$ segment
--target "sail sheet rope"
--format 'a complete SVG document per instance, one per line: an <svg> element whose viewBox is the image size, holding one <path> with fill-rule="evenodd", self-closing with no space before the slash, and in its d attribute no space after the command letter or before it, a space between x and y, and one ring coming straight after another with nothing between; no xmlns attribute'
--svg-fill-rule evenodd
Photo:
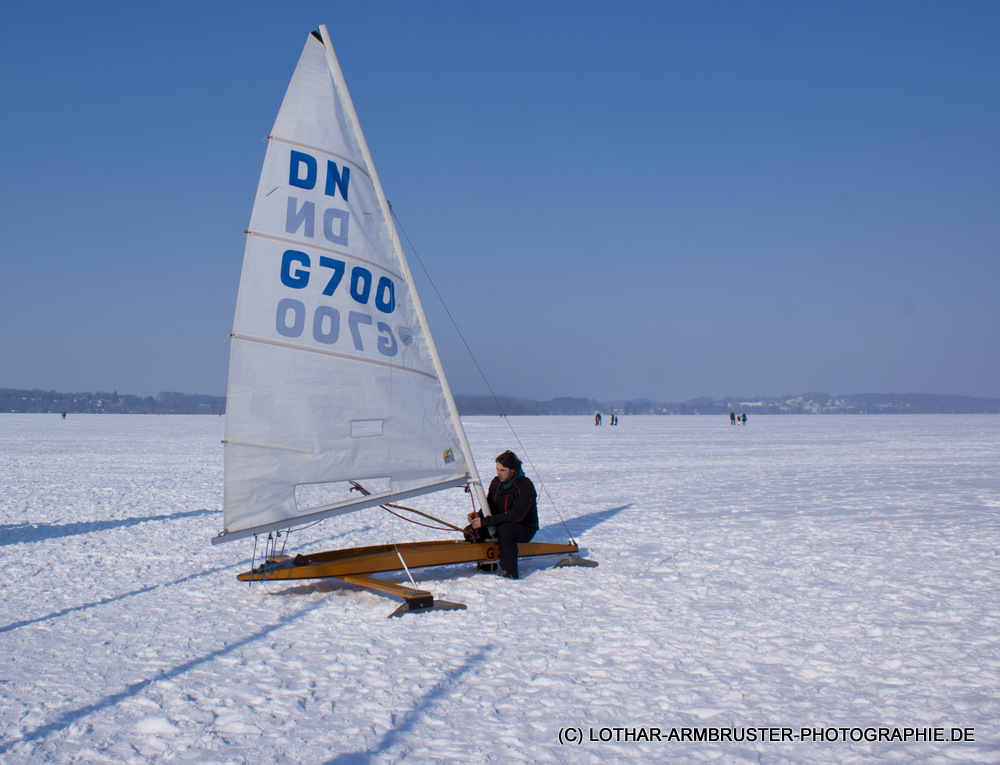
<svg viewBox="0 0 1000 765"><path fill-rule="evenodd" d="M567 524L539 472L531 460L529 455L504 410L499 398L491 386L476 357L461 331L457 323L409 237L394 210L390 205L389 209L396 226L405 239L409 248L424 274L479 374L498 408L501 416L508 426L520 452L531 469L538 477L541 488L564 528L569 539L574 540Z"/></svg>
<svg viewBox="0 0 1000 765"><path fill-rule="evenodd" d="M387 512L405 521L436 530L454 530L462 533L463 529L442 519L436 517L425 512L397 504L386 503L379 506ZM393 511L398 510L415 514L442 525L434 526L411 519ZM369 490L358 482L353 480L349 482L352 484L351 491L357 491L366 497L372 493Z"/></svg>

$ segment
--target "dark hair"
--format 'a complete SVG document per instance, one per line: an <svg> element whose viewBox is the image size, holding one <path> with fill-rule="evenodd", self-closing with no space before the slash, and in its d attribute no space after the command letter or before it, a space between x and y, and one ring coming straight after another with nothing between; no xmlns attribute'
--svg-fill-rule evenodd
<svg viewBox="0 0 1000 765"><path fill-rule="evenodd" d="M508 469L512 470L516 473L520 471L522 464L520 459L512 452L508 450L497 456L495 461L499 464Z"/></svg>

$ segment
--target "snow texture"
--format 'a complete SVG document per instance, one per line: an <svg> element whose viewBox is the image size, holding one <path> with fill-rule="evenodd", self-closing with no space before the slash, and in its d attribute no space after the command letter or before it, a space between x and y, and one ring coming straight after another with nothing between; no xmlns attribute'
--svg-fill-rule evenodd
<svg viewBox="0 0 1000 765"><path fill-rule="evenodd" d="M568 530L599 568L553 567L553 559L523 560L519 582L476 573L471 565L415 570L419 585L469 609L387 619L399 601L336 580L248 585L234 579L251 564L252 539L213 547L208 540L221 529L222 418L211 417L0 415L0 761L7 763L383 763L387 762L600 763L633 760L745 763L1000 763L1000 479L1000 416L768 416L734 428L725 417L622 417L617 427L595 427L589 417L467 418L466 427L484 479L493 475L493 456L508 447L529 457L528 472L540 487L541 541L564 541ZM327 521L289 536L289 552L450 536L414 526L375 509ZM465 517L470 499L459 489L412 501L411 505L456 521ZM804 728L838 740L779 740ZM743 740L670 741L673 736L732 737ZM906 740L867 741L864 735L900 735L913 728ZM953 727L974 740L951 741Z"/></svg>

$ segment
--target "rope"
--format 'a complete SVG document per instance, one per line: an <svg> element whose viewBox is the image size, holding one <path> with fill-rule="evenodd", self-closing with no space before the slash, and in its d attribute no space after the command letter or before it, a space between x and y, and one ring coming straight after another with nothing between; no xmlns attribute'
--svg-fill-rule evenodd
<svg viewBox="0 0 1000 765"><path fill-rule="evenodd" d="M430 529L443 531L448 530L452 530L463 531L460 528L444 521L440 521L445 526L434 526L411 519L394 512L390 508L395 508L417 513L421 515L426 515L410 508L401 507L394 505L382 505L381 507L387 512L407 522ZM434 520L439 520L441 519L431 518Z"/></svg>
<svg viewBox="0 0 1000 765"><path fill-rule="evenodd" d="M444 530L449 529L461 532L464 530L444 520L418 510L396 504L387 503L380 505L380 507L395 516L400 518L405 521L436 530ZM404 511L416 514L440 524L445 528L431 526L405 517L393 512L392 509ZM358 482L351 480L352 490L357 490L365 496L370 496L371 492Z"/></svg>
<svg viewBox="0 0 1000 765"><path fill-rule="evenodd" d="M423 263L417 251L397 216L390 206L390 212L398 228L402 233L411 251L441 304L480 376L485 384L499 411L501 416L508 426L517 444L521 454L523 454L530 468L539 478L539 482L546 497L554 509L570 540L574 541L567 524L539 472L529 457L525 448L509 420L497 395L493 389L452 314Z"/></svg>

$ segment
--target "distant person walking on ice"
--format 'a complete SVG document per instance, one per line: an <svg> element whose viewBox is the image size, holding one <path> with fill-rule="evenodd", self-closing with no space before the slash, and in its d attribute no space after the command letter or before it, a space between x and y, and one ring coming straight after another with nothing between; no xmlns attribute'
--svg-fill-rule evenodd
<svg viewBox="0 0 1000 765"><path fill-rule="evenodd" d="M595 414L595 426L600 426L602 422L602 418L600 413L599 412Z"/></svg>
<svg viewBox="0 0 1000 765"><path fill-rule="evenodd" d="M735 425L736 423L736 416L734 411L730 411L730 417L731 425Z"/></svg>
<svg viewBox="0 0 1000 765"><path fill-rule="evenodd" d="M508 449L496 458L497 475L492 481L486 496L492 515L485 517L480 513L469 513L468 518L473 535L482 542L489 535L495 535L500 548L499 575L506 578L518 579L518 557L517 544L530 541L538 529L536 491L530 479L525 476L520 459Z"/></svg>
<svg viewBox="0 0 1000 765"><path fill-rule="evenodd" d="M739 418L744 426L746 425L747 419L745 412L741 413L740 418Z"/></svg>

